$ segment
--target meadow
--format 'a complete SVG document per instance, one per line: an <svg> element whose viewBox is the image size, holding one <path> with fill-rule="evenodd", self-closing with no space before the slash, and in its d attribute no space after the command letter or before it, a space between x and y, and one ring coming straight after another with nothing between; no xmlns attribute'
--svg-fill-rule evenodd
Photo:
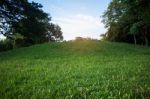
<svg viewBox="0 0 150 99"><path fill-rule="evenodd" d="M98 41L75 41L77 42L48 43L36 45L29 47L21 48L12 50L5 52L0 52L0 99L33 99L37 98L42 99L42 98L47 99L105 99L111 98L112 99L120 99L118 98L127 99L131 98L136 99L150 99L150 47L140 46L121 43L114 43Z"/></svg>

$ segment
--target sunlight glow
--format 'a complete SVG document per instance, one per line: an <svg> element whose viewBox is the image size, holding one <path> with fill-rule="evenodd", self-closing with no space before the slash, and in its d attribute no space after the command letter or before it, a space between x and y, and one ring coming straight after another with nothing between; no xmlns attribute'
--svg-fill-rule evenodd
<svg viewBox="0 0 150 99"><path fill-rule="evenodd" d="M100 39L100 35L99 37L100 34L105 32L106 30L105 31L104 26L101 22L101 19L97 17L92 16L88 15L79 14L70 16L63 17L59 17L53 18L53 20L52 21L57 24L60 25L64 34L65 40L75 39L75 37L79 36L84 37L88 37L93 38Z"/></svg>

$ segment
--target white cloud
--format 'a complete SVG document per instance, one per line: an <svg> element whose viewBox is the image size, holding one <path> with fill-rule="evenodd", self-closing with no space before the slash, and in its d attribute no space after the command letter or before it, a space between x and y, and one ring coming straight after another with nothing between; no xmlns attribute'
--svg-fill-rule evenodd
<svg viewBox="0 0 150 99"><path fill-rule="evenodd" d="M52 21L57 24L60 25L60 26L62 29L65 41L66 40L68 40L73 39L78 36L87 37L95 38L99 39L100 38L100 34L105 32L106 31L104 27L103 23L101 23L101 21L99 17L90 16L90 15L77 14L77 15L68 16L64 17L57 17L53 18L53 20Z"/></svg>
<svg viewBox="0 0 150 99"><path fill-rule="evenodd" d="M65 40L69 40L73 39L78 36L85 37L89 37L98 39L100 38L100 34L103 33L105 33L106 29L104 27L103 23L101 23L101 19L98 17L91 16L89 15L77 14L75 15L68 16L64 17L66 16L60 17L56 17L52 19L53 23L60 25L61 29L62 27L63 35ZM0 37L2 39L4 38L1 34Z"/></svg>

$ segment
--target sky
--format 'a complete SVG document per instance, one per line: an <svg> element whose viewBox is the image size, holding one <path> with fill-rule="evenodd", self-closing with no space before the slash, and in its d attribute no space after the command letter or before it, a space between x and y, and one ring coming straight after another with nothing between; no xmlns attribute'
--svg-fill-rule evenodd
<svg viewBox="0 0 150 99"><path fill-rule="evenodd" d="M52 18L52 22L59 25L62 29L64 38L66 40L76 39L74 38L80 36L83 37L88 37L96 39L100 39L100 34L105 33L106 31L105 27L104 29L104 25L101 21L102 19L101 17L106 9L111 0L31 0L29 1L34 1L43 5L43 10L48 13L49 13Z"/></svg>
<svg viewBox="0 0 150 99"><path fill-rule="evenodd" d="M104 25L101 21L102 19L101 17L104 12L107 8L107 7L111 0L28 0L31 1L29 2L34 1L43 5L43 10L48 13L52 18L52 22L59 25L62 29L64 40L71 40L76 38L74 37L88 37L96 39L100 39L100 34L102 34L106 32L106 28L105 30Z"/></svg>

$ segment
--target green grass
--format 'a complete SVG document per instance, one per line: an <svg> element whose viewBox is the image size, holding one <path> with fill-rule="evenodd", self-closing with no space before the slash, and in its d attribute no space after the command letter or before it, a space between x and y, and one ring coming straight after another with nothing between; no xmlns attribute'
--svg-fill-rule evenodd
<svg viewBox="0 0 150 99"><path fill-rule="evenodd" d="M100 99L115 98L113 99L122 98L126 99L131 98L150 98L150 47L138 46L131 45L127 44L117 43L104 42L92 41L79 41L77 42L49 43L45 44L37 45L25 48L15 49L11 51L0 53L0 98L3 99L15 98L26 99L32 98L57 99L72 99Z"/></svg>

